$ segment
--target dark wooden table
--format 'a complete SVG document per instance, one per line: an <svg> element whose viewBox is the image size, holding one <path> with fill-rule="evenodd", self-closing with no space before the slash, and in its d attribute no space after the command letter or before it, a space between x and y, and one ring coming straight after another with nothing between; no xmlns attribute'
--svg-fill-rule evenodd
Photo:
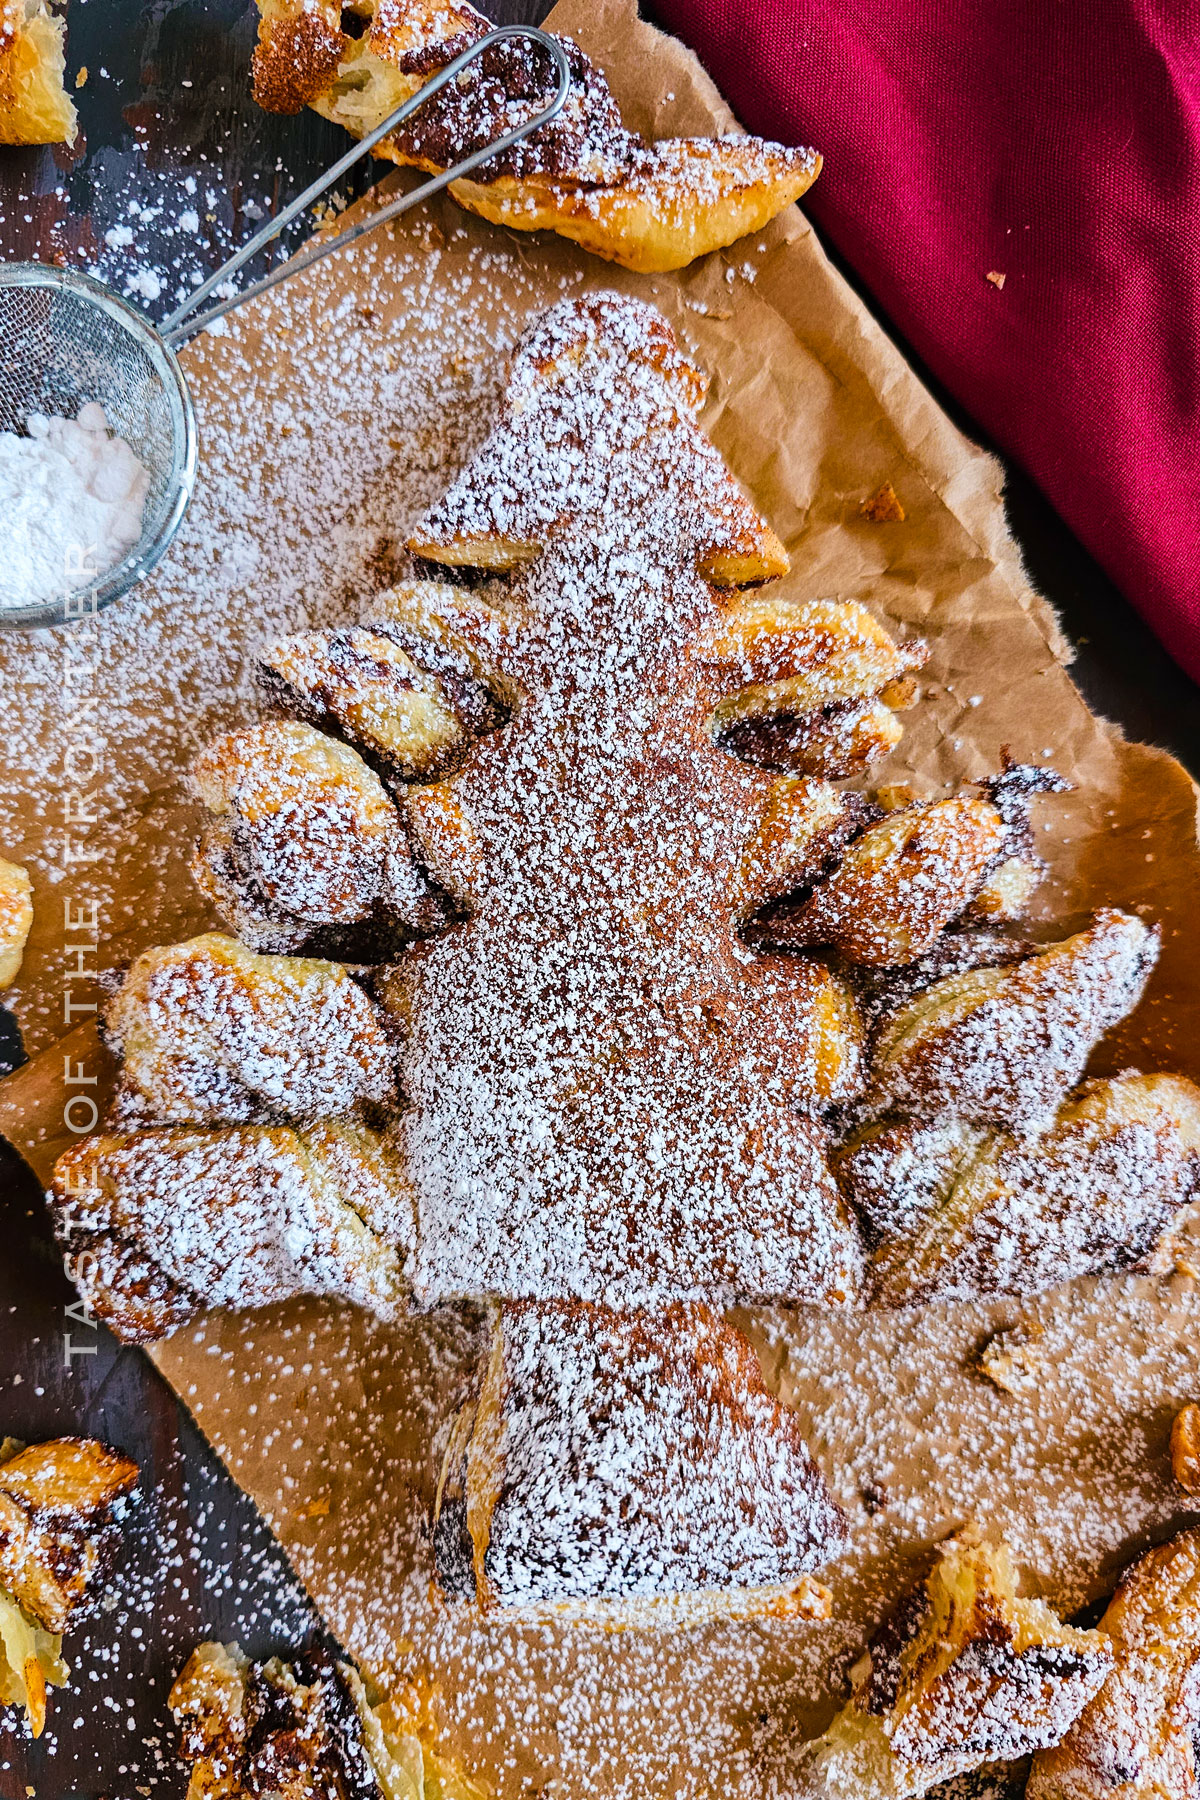
<svg viewBox="0 0 1200 1800"><path fill-rule="evenodd" d="M0 1795L5 1800L183 1793L166 1701L170 1681L199 1636L238 1637L256 1653L321 1634L320 1624L253 1508L220 1467L181 1405L143 1356L69 1318L72 1293L61 1272L37 1183L0 1143L0 1431L31 1440L66 1432L99 1435L137 1457L146 1492L130 1530L112 1605L71 1639L72 1687L52 1698L48 1735L35 1746L18 1730L0 1730ZM310 114L287 120L261 114L248 96L255 23L253 0L71 0L70 72L89 71L77 97L85 138L74 152L0 150L0 259L52 258L93 266L120 290L143 268L154 276L136 296L152 315L163 315L181 284L218 266L230 247L342 153L345 137ZM1032 579L1057 607L1079 653L1074 673L1092 705L1136 736L1170 748L1200 773L1200 692L1183 676L1020 470L1009 469L1008 509ZM487 0L496 19L536 22L549 8L541 0ZM961 427L978 437L970 421L930 382Z"/></svg>

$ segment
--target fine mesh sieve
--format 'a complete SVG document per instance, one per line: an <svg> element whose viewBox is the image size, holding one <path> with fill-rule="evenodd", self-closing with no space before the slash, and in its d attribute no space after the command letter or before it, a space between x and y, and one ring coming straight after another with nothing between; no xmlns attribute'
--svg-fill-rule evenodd
<svg viewBox="0 0 1200 1800"><path fill-rule="evenodd" d="M23 434L30 414L75 418L84 403L99 402L114 433L125 440L146 467L150 480L140 540L121 562L89 580L86 569L64 573L64 594L23 607L0 606L0 629L55 625L86 617L111 603L144 577L165 553L185 515L195 481L198 453L195 412L176 348L225 313L404 212L548 123L564 106L572 80L565 52L551 36L531 26L506 26L490 32L463 51L273 219L165 321L161 333L135 309L92 277L36 263L0 264L0 430ZM556 94L548 106L488 145L331 238L314 240L299 255L241 290L204 305L246 263L408 117L491 46L510 37L534 41L549 54L556 78Z"/></svg>
<svg viewBox="0 0 1200 1800"><path fill-rule="evenodd" d="M186 511L196 473L197 433L191 398L176 356L141 315L101 284L74 271L22 264L0 266L0 429L23 434L30 413L73 418L89 400L102 404L111 429L129 443L151 476L139 542L118 565L88 580L81 568L69 594L27 606L0 608L0 625L10 627L49 625L84 617L110 603L146 574L163 555Z"/></svg>

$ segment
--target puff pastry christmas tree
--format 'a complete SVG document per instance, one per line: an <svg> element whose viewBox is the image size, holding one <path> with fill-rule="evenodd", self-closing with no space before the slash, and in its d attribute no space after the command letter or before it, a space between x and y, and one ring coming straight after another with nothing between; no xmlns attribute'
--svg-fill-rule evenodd
<svg viewBox="0 0 1200 1800"><path fill-rule="evenodd" d="M562 303L532 323L514 356L503 416L480 452L410 540L416 555L464 578L415 581L375 598L358 624L296 635L266 649L259 674L278 716L225 736L198 758L195 785L210 814L196 865L204 891L255 952L212 937L144 958L111 1010L108 1031L127 1059L116 1124L151 1127L145 1137L92 1139L59 1167L59 1228L71 1248L95 1250L94 1302L124 1330L154 1336L196 1307L195 1245L220 1244L223 1303L256 1305L297 1290L348 1294L388 1315L410 1285L422 1304L473 1297L628 1308L744 1299L906 1305L945 1295L1034 1291L1075 1275L1148 1260L1200 1175L1200 1097L1188 1083L1153 1076L1070 1093L1100 1035L1135 1004L1155 955L1155 934L1123 913L1042 952L985 928L1018 915L1040 873L1027 825L1031 797L1059 783L1049 771L1010 765L975 791L889 807L833 784L891 748L924 646L899 643L856 602L796 599L764 585L788 557L693 420L705 383L658 312L603 291ZM344 973L303 953L384 964L371 1000ZM233 1206L231 1174L253 1166L265 1199ZM963 1184L989 1131L994 1179ZM323 1173L333 1146L346 1175L333 1196ZM188 1208L171 1206L186 1163Z"/></svg>
<svg viewBox="0 0 1200 1800"><path fill-rule="evenodd" d="M683 1298L785 1295L817 1302L849 1298L858 1280L858 1242L825 1164L815 1110L852 1086L857 1058L851 1001L839 979L814 961L748 954L738 929L759 898L760 876L747 856L779 783L720 745L721 704L766 671L792 682L831 663L830 644L797 623L755 650L730 628L739 604L729 589L782 573L788 559L692 419L704 385L660 316L639 302L600 293L555 307L530 330L514 361L506 415L478 456L410 540L421 557L510 575L496 619L463 625L515 701L508 725L480 740L457 776L409 793L409 816L420 859L469 912L465 922L408 950L390 979L389 1000L409 1026L400 1077L410 1103L400 1126L420 1218L413 1284L425 1302L475 1292L641 1305ZM855 619L859 710L911 660L879 630Z"/></svg>

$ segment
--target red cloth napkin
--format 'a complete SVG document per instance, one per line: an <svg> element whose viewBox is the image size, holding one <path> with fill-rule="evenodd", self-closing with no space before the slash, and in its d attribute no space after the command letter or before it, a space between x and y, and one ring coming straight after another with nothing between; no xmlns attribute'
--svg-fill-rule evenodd
<svg viewBox="0 0 1200 1800"><path fill-rule="evenodd" d="M660 18L695 48L746 126L760 135L818 147L826 164L804 205L917 352L1002 448L1020 462L1193 678L1200 679L1200 7L1195 0L753 0L655 0Z"/></svg>

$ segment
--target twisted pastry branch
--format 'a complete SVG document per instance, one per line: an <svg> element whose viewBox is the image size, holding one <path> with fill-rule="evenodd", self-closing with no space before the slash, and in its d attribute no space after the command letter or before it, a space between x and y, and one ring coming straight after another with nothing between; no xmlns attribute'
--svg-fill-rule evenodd
<svg viewBox="0 0 1200 1800"><path fill-rule="evenodd" d="M821 169L817 153L738 134L716 139L670 139L651 144L626 128L603 75L570 40L563 40L573 80L565 107L554 120L450 189L458 203L481 216L518 230L550 229L607 259L641 272L676 269L761 227L805 192ZM491 28L481 13L457 0L361 0L345 9L335 0L258 0L261 20L254 70L254 97L268 110L293 113L307 105L360 138L375 129L437 71ZM549 104L556 82L541 48L511 39L490 49L375 151L397 163L439 172L492 142Z"/></svg>

